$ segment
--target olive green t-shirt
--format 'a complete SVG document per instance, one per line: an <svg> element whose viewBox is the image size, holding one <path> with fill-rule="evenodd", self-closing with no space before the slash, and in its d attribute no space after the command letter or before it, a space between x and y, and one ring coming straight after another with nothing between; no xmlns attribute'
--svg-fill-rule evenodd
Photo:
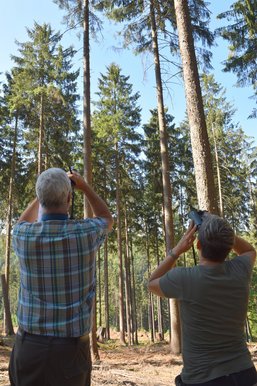
<svg viewBox="0 0 257 386"><path fill-rule="evenodd" d="M160 278L160 287L165 296L169 298L176 298L180 300L180 309L182 329L182 352L184 365L181 376L184 383L201 383L252 367L253 365L245 340L244 327L246 318L252 267L251 259L247 256L240 256L213 267L209 267L201 265L190 268L174 268Z"/></svg>

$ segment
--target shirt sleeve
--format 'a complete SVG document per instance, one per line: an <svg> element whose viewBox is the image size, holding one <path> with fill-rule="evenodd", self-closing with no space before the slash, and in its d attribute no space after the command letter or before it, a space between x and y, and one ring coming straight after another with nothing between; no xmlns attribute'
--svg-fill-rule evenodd
<svg viewBox="0 0 257 386"><path fill-rule="evenodd" d="M245 272L248 278L251 278L252 273L253 269L252 258L246 255L241 255L243 256L238 256L231 260L232 263L234 268L238 273L242 275L243 272Z"/></svg>
<svg viewBox="0 0 257 386"><path fill-rule="evenodd" d="M182 297L182 279L183 269L178 267L177 268L173 268L160 278L159 284L162 291L166 298L174 298L181 299Z"/></svg>
<svg viewBox="0 0 257 386"><path fill-rule="evenodd" d="M106 236L108 232L108 224L106 218L96 217L94 218L89 218L86 220L89 226L90 223L90 228L94 230L96 247L100 247L100 245L102 245L105 240Z"/></svg>
<svg viewBox="0 0 257 386"><path fill-rule="evenodd" d="M18 242L22 240L23 242L24 240L24 234L25 226L27 223L23 221L24 222L19 222L15 224L13 228L12 239L12 245L15 252L16 254L18 251Z"/></svg>

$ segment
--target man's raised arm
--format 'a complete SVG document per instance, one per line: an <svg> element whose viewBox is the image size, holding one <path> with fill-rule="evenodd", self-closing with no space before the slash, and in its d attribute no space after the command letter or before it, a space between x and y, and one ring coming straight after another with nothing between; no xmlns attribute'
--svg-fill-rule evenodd
<svg viewBox="0 0 257 386"><path fill-rule="evenodd" d="M92 209L94 216L103 218L107 221L108 225L108 228L109 232L112 228L113 224L113 219L111 214L106 204L98 195L89 184L85 181L83 177L76 172L74 171L71 173L67 173L68 177L75 183L74 188L80 190L85 194L88 201Z"/></svg>
<svg viewBox="0 0 257 386"><path fill-rule="evenodd" d="M256 258L256 251L254 247L248 242L242 238L237 236L235 236L235 242L234 240L233 250L239 255L246 255L250 257L252 261L253 266L254 265Z"/></svg>

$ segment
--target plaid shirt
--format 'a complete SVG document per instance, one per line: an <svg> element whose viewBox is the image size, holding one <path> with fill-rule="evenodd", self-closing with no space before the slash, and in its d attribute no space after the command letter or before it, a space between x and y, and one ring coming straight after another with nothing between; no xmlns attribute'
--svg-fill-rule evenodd
<svg viewBox="0 0 257 386"><path fill-rule="evenodd" d="M16 224L13 231L13 246L20 263L20 285L18 309L18 321L20 326L29 333L60 337L77 337L89 332L91 327L91 313L93 301L95 294L95 259L96 251L104 241L107 230L107 222L102 218L79 220L60 219L60 215L50 215L51 220L47 215L45 220L33 223L23 222Z"/></svg>

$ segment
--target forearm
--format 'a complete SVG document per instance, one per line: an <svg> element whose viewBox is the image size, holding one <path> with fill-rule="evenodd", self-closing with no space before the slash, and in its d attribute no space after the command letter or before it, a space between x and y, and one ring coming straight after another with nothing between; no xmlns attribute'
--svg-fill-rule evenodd
<svg viewBox="0 0 257 386"><path fill-rule="evenodd" d="M254 253L252 252L256 253L255 248L248 242L244 239L238 236L235 236L235 242L234 240L233 250L239 255L245 254L249 252Z"/></svg>
<svg viewBox="0 0 257 386"><path fill-rule="evenodd" d="M159 296L164 296L164 295L160 286L160 278L164 275L175 266L176 261L180 255L187 251L192 246L195 239L195 235L196 227L192 222L184 235L175 247L170 251L166 257L161 263L155 270L150 277L148 287L150 291Z"/></svg>
<svg viewBox="0 0 257 386"><path fill-rule="evenodd" d="M22 214L19 219L18 222L27 221L25 222L30 222L32 223L36 221L38 217L39 203L37 198L35 198L28 206Z"/></svg>
<svg viewBox="0 0 257 386"><path fill-rule="evenodd" d="M178 243L171 251L170 250L167 256L160 264L152 274L149 280L150 281L161 277L174 267L176 263L176 261L181 254L185 252L188 247L188 245L185 249L184 240L184 238L182 242ZM191 235L192 231L191 231L190 235L191 239L193 244L194 238L195 237Z"/></svg>
<svg viewBox="0 0 257 386"><path fill-rule="evenodd" d="M85 182L81 188L82 191L85 195L91 207L93 212L96 217L101 217L105 218L108 222L108 226L110 230L111 229L113 224L113 219L111 214L106 204L91 187L91 186L86 183Z"/></svg>
<svg viewBox="0 0 257 386"><path fill-rule="evenodd" d="M165 274L171 269L173 268L176 262L177 258L178 257L174 255L176 254L171 253L173 254L169 254L160 264L151 275L149 281L150 284L152 282L150 281L157 279L161 277Z"/></svg>

